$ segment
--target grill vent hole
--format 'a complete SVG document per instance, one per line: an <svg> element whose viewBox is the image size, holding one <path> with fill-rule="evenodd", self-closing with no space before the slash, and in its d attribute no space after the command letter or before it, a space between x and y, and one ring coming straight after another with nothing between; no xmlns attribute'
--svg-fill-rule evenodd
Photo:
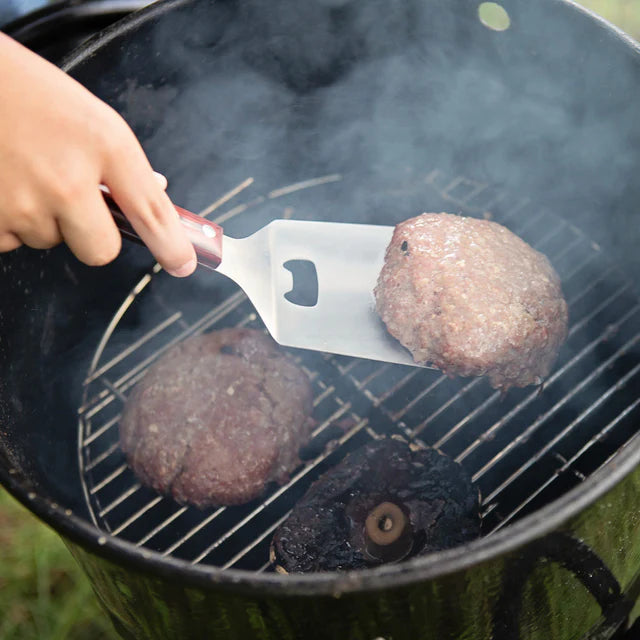
<svg viewBox="0 0 640 640"><path fill-rule="evenodd" d="M508 13L500 4L493 2L482 2L478 8L478 15L481 22L486 27L496 31L505 31L510 27L511 21Z"/></svg>

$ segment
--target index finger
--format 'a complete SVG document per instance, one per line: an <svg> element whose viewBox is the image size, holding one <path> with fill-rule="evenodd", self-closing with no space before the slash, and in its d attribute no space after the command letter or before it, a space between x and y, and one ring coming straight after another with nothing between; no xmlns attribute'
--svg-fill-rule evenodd
<svg viewBox="0 0 640 640"><path fill-rule="evenodd" d="M141 147L130 129L130 134L116 152L113 148L108 152L102 181L110 190L113 198L140 237L164 269L174 276L182 277L190 275L195 269L197 264L195 251L181 224L177 213L168 196L161 187Z"/></svg>

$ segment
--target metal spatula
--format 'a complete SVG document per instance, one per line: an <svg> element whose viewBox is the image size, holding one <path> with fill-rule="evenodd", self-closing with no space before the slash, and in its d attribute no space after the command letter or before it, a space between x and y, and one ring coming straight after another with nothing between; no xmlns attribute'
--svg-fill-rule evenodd
<svg viewBox="0 0 640 640"><path fill-rule="evenodd" d="M401 364L416 366L409 352L388 334L376 311L373 291L383 263L386 248L392 237L393 227L358 224L286 220L275 220L250 236L238 239L225 236L221 227L202 217L176 206L181 221L196 251L200 265L217 271L232 279L242 288L256 309L273 338L282 345ZM312 307L290 301L285 295L298 289L316 285L317 278L317 301ZM111 198L104 196L123 235L139 241L139 237ZM291 261L306 261L314 265L316 275L297 282L285 264Z"/></svg>

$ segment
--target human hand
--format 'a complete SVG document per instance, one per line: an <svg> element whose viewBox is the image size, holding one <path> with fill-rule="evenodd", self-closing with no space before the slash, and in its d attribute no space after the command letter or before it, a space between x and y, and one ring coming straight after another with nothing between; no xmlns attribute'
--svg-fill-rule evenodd
<svg viewBox="0 0 640 640"><path fill-rule="evenodd" d="M121 249L121 237L102 197L99 184L106 185L117 203L142 239L163 267L172 275L187 276L196 268L195 252L165 191L166 180L154 173L137 139L126 123L114 110L56 67L0 33L0 252L13 250L23 244L44 250L64 241L79 259L89 265L103 265L114 259Z"/></svg>

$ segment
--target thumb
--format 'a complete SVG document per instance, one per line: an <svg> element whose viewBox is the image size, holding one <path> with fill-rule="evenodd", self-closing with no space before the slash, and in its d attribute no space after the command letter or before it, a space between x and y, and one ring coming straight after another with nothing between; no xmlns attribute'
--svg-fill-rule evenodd
<svg viewBox="0 0 640 640"><path fill-rule="evenodd" d="M166 177L162 174L156 171L153 171L154 176L156 179L162 190L166 191L168 185L168 181Z"/></svg>

